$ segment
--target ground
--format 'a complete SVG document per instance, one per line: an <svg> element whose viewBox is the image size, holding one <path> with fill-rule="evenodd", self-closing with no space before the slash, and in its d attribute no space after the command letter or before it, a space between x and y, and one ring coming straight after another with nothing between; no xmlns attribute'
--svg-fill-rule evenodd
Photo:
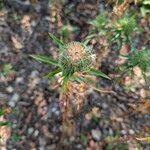
<svg viewBox="0 0 150 150"><path fill-rule="evenodd" d="M29 57L30 54L40 54L52 56L56 58L58 54L57 48L48 36L48 32L54 33L57 37L61 37L61 29L63 25L70 25L74 27L71 34L67 40L82 41L88 34L91 29L88 21L95 18L96 15L107 9L111 14L112 6L110 5L106 5L102 0L86 1L68 1L62 4L58 2L54 6L46 0L33 1L21 0L23 1L13 0L12 1L6 0L4 8L1 9L0 14L0 67L5 64L11 64L12 66L11 73L7 76L0 76L0 106L8 110L8 111L4 119L12 123L11 127L11 131L7 131L12 134L8 139L5 146L1 145L0 149L17 150L37 150L53 150L57 149L61 134L61 115L59 103L59 91L52 88L51 82L43 78L43 76L54 68L54 67L37 62ZM86 99L82 111L74 118L77 125L76 137L72 136L68 141L66 138L66 145L70 145L70 149L75 150L81 150L85 149L92 150L101 150L99 149L114 150L127 149L134 150L138 149L149 150L150 146L148 142L142 142L135 139L138 138L150 136L150 115L146 112L142 113L138 110L134 109L143 97L150 96L149 93L148 84L137 88L134 90L127 90L123 85L102 79L98 81L100 87L112 89L115 93L100 93L96 91L89 91L89 95ZM115 67L114 63L116 58L117 51L110 50L108 57L104 58L102 62L102 70L107 74L113 74ZM138 21L144 24L144 32L135 38L140 41L139 48L148 44L149 29L147 20L142 19ZM95 45L95 52L98 48Z"/></svg>

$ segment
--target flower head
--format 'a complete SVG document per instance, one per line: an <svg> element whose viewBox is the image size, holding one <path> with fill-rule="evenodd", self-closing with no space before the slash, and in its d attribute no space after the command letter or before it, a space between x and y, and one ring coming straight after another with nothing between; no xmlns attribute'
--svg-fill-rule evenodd
<svg viewBox="0 0 150 150"><path fill-rule="evenodd" d="M60 65L62 66L63 70L66 69L71 68L69 69L73 68L74 71L82 71L86 70L91 66L93 58L92 60L92 54L89 48L83 44L79 42L72 42L68 44L63 48L62 54L61 52L60 57Z"/></svg>

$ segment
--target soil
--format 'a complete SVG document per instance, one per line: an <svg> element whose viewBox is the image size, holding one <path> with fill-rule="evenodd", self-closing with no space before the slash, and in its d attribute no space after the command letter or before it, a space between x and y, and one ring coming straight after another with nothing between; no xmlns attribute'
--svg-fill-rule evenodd
<svg viewBox="0 0 150 150"><path fill-rule="evenodd" d="M53 33L56 37L61 37L61 26L69 24L78 28L70 34L69 41L81 41L87 36L91 29L91 27L88 22L96 17L96 15L106 10L111 13L112 9L112 5L106 5L105 1L99 0L78 0L74 1L68 0L64 2L55 2L55 4L49 4L48 0L7 0L4 2L4 6L0 11L0 67L5 64L11 64L13 69L9 76L2 76L0 79L0 106L11 110L6 114L5 119L12 123L11 130L11 134L5 146L1 145L0 150L6 149L11 150L53 150L58 149L61 135L62 120L59 102L59 91L52 88L51 86L51 82L43 78L44 75L54 69L54 67L49 65L43 64L32 59L29 55L32 54L38 54L56 57L58 56L58 50L56 46L49 38L48 33ZM148 142L139 141L135 138L141 138L150 136L150 117L149 113L142 113L135 109L141 101L143 93L149 92L149 85L140 85L133 91L126 90L121 84L115 83L102 79L96 79L100 87L112 89L115 93L101 93L94 91L90 91L82 110L75 118L76 126L77 124L76 135L64 140L69 150L104 150L120 150L124 149L137 150L135 149L149 150L150 146ZM115 44L114 47L110 49L109 55L103 59L101 68L103 72L110 75L115 74L115 61L117 58L117 52L113 50L115 48ZM149 27L148 21L139 17L139 23L144 23L143 27L144 31L137 36L136 39L139 43L139 48L149 44L148 40L149 34ZM96 110L96 117L90 117L94 110ZM96 45L92 48L97 52L98 48ZM59 148L60 150L64 148Z"/></svg>

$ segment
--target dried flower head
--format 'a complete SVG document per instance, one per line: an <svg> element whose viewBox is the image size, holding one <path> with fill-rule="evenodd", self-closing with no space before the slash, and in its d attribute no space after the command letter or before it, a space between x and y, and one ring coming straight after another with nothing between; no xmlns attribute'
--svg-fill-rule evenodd
<svg viewBox="0 0 150 150"><path fill-rule="evenodd" d="M47 78L51 78L60 73L62 80L62 89L66 89L63 87L66 87L69 81L85 82L84 76L83 77L79 75L80 73L84 75L89 75L93 76L102 77L107 79L111 79L109 77L100 71L93 68L93 63L95 60L95 55L91 53L91 49L89 47L82 43L78 42L73 42L66 44L62 43L64 42L60 40L52 34L49 34L51 39L53 39L53 40L59 47L60 54L58 60L49 57L38 55L31 55L31 57L39 61L50 64L55 65L57 68L53 71L46 75Z"/></svg>
<svg viewBox="0 0 150 150"><path fill-rule="evenodd" d="M72 42L63 47L63 50L61 54L60 55L60 60L59 58L60 64L60 65L63 69L64 70L68 69L69 67L74 72L79 71L83 71L89 69L92 63L92 54L89 48L90 47L88 47L83 44L79 42Z"/></svg>

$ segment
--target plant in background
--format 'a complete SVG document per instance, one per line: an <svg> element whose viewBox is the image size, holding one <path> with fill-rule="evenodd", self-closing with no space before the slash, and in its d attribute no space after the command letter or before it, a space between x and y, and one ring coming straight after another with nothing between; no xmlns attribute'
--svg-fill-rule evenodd
<svg viewBox="0 0 150 150"><path fill-rule="evenodd" d="M90 23L92 24L94 29L91 33L86 39L86 43L88 43L92 38L97 37L95 36L102 38L103 36L106 40L109 46L110 46L115 43L116 43L119 51L119 57L123 60L121 64L123 64L118 66L118 68L120 71L121 76L120 74L121 79L124 75L129 74L133 75L133 71L135 68L135 66L139 67L145 79L146 79L146 72L148 69L149 63L150 63L148 58L149 56L149 50L144 49L140 51L141 50L137 50L137 43L135 42L133 33L135 33L143 31L138 25L136 20L135 15L130 15L124 11L123 12L125 13L121 13L120 17L116 18L115 20L108 18L109 16L104 13L106 15L99 15ZM117 1L118 6L119 5L120 6L124 3L121 1ZM108 48L103 49L103 45L101 45L101 50L104 51ZM120 81L117 77L116 81ZM126 1L127 4L128 3L130 1ZM111 21L106 21L106 20L110 20Z"/></svg>
<svg viewBox="0 0 150 150"><path fill-rule="evenodd" d="M0 10L4 8L4 0L0 0Z"/></svg>
<svg viewBox="0 0 150 150"><path fill-rule="evenodd" d="M72 26L68 24L67 25L63 25L61 28L61 32L62 40L66 42L70 40L71 38L71 34L76 31L77 31L78 28L74 26Z"/></svg>
<svg viewBox="0 0 150 150"><path fill-rule="evenodd" d="M110 79L109 77L100 71L93 68L92 66L94 62L94 56L91 51L91 49L84 44L79 42L73 42L66 44L64 44L61 40L57 39L54 35L50 34L49 33L51 39L52 38L59 47L59 50L60 54L58 59L56 60L52 58L46 56L36 55L32 55L30 56L37 60L46 63L51 64L56 66L56 69L53 71L47 74L46 76L48 79L53 77L59 73L60 74L61 74L62 81L61 84L63 88L67 85L69 81L84 82L88 81L88 79L87 78L83 78L87 75L92 75L105 78Z"/></svg>
<svg viewBox="0 0 150 150"><path fill-rule="evenodd" d="M98 35L102 36L100 35L106 35L106 31L109 29L107 27L108 23L107 14L105 11L104 13L97 16L96 17L94 20L89 22L90 24L94 26L94 31L92 32L96 32Z"/></svg>
<svg viewBox="0 0 150 150"><path fill-rule="evenodd" d="M134 51L135 43L132 39L133 39L132 33L133 34L134 32L138 32L142 31L142 29L138 27L137 20L136 22L135 16L130 16L127 14L119 18L114 21L110 20L109 16L105 13L99 15L92 21L90 23L93 27L94 28L86 38L85 43L87 43L92 39L95 37L104 37L108 42L110 46L113 43L117 43L119 51L123 45L126 44L130 45Z"/></svg>
<svg viewBox="0 0 150 150"><path fill-rule="evenodd" d="M86 44L90 42L88 41L90 41L94 38L104 37L104 35L106 39L108 35L107 35L110 29L110 25L109 18L107 12L104 12L104 13L97 16L96 17L95 19L89 22L89 24L93 26L93 28L90 32L88 36L85 38L84 43Z"/></svg>
<svg viewBox="0 0 150 150"><path fill-rule="evenodd" d="M82 43L78 42L71 42L67 44L65 44L60 40L53 35L49 34L53 41L58 45L59 49L59 58L56 60L52 58L44 56L36 55L31 55L31 57L39 61L57 66L55 70L47 74L46 76L48 79L53 77L58 74L60 75L59 82L60 80L60 84L62 91L60 94L60 103L62 110L62 122L63 134L71 135L75 133L75 127L74 116L80 109L87 94L87 90L91 87L95 87L95 83L94 76L101 77L108 79L110 79L109 77L100 71L94 68L95 58L91 51L91 49L86 45Z"/></svg>
<svg viewBox="0 0 150 150"><path fill-rule="evenodd" d="M12 134L11 139L13 142L18 142L22 139L21 138L18 134L13 133L15 134Z"/></svg>
<svg viewBox="0 0 150 150"><path fill-rule="evenodd" d="M0 74L1 75L5 76L9 76L10 74L14 72L13 68L11 64L4 64L3 66L2 64L2 69L0 70L2 70Z"/></svg>
<svg viewBox="0 0 150 150"><path fill-rule="evenodd" d="M0 119L0 127L5 126L11 125L10 124L10 123L6 121L1 121ZM0 109L0 117L3 117L5 114L6 113L4 109Z"/></svg>
<svg viewBox="0 0 150 150"><path fill-rule="evenodd" d="M118 44L118 49L120 50L123 45L126 44L130 45L132 47L132 51L134 49L135 45L134 40L133 42L132 38L133 40L132 33L137 32L142 30L138 27L138 25L134 16L131 16L131 17L127 15L125 15L125 16L116 21L115 25L113 26L111 32L112 30L112 34L113 32L111 39L110 37L112 43L113 42L117 42Z"/></svg>
<svg viewBox="0 0 150 150"><path fill-rule="evenodd" d="M127 62L126 69L129 70L133 70L133 68L137 66L141 69L142 73L142 74L144 77L146 81L146 71L147 73L149 66L150 68L150 49L144 49L142 50L133 52L132 54L126 57L127 58Z"/></svg>
<svg viewBox="0 0 150 150"><path fill-rule="evenodd" d="M5 145L10 136L10 126L13 125L4 118L4 117L9 110L2 108L0 108L0 145Z"/></svg>
<svg viewBox="0 0 150 150"><path fill-rule="evenodd" d="M150 14L150 1L148 0L140 0L141 7L140 8L141 13L143 17L144 17L149 14Z"/></svg>
<svg viewBox="0 0 150 150"><path fill-rule="evenodd" d="M113 19L116 19L114 20L121 18L125 13L128 9L129 8L129 4L130 4L132 0L116 0L116 4L113 8Z"/></svg>

